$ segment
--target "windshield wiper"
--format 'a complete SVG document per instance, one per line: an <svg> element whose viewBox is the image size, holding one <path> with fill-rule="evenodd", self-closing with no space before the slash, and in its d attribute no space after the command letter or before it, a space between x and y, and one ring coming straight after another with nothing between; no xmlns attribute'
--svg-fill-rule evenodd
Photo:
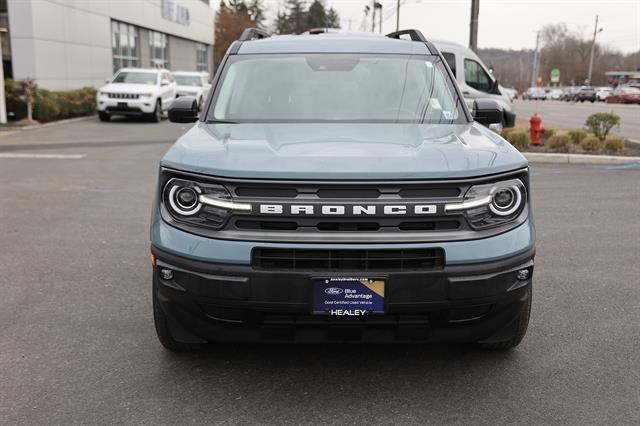
<svg viewBox="0 0 640 426"><path fill-rule="evenodd" d="M238 122L225 120L206 120L206 123L209 124L239 124Z"/></svg>

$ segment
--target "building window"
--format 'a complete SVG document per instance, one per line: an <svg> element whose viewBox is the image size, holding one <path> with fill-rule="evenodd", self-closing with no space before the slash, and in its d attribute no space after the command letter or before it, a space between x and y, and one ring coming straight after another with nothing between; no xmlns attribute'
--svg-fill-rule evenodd
<svg viewBox="0 0 640 426"><path fill-rule="evenodd" d="M113 70L114 74L118 69L126 67L139 67L139 46L138 27L120 22L111 21L112 37L112 46Z"/></svg>
<svg viewBox="0 0 640 426"><path fill-rule="evenodd" d="M208 61L208 46L202 43L198 43L196 53L196 67L197 71L202 71L209 72Z"/></svg>
<svg viewBox="0 0 640 426"><path fill-rule="evenodd" d="M169 68L168 38L166 34L153 31L149 31L150 51L150 66L157 68Z"/></svg>

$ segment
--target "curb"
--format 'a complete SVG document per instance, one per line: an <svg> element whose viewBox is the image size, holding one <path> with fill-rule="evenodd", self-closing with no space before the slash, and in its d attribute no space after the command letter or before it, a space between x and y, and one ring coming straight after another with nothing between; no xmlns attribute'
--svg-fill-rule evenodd
<svg viewBox="0 0 640 426"><path fill-rule="evenodd" d="M603 164L607 165L626 164L638 162L640 163L640 157L611 156L607 155L570 154L548 153L540 153L524 152L522 153L529 162L536 163L574 164Z"/></svg>
<svg viewBox="0 0 640 426"><path fill-rule="evenodd" d="M21 131L37 129L44 128L71 123L88 120L96 117L98 114L93 114L91 115L60 120L38 125L20 126L6 126L6 131Z"/></svg>

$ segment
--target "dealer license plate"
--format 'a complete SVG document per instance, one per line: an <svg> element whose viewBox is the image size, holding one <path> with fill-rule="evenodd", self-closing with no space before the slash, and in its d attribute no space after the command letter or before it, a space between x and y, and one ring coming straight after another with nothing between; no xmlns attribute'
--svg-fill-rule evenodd
<svg viewBox="0 0 640 426"><path fill-rule="evenodd" d="M357 316L375 313L384 313L384 302L385 280L376 278L346 277L336 277L332 278L312 278L313 294L313 313L340 316Z"/></svg>

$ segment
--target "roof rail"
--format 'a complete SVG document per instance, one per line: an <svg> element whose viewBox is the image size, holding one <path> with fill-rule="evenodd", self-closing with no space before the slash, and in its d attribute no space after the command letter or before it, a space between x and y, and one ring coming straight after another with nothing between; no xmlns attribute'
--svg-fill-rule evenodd
<svg viewBox="0 0 640 426"><path fill-rule="evenodd" d="M425 43L428 41L424 36L419 30L411 29L405 29L407 30L402 30L390 33L386 35L386 37L400 39L402 35L409 35L412 41L417 41Z"/></svg>
<svg viewBox="0 0 640 426"><path fill-rule="evenodd" d="M239 39L239 41L249 41L255 39L262 39L270 37L270 34L269 34L265 31L258 28L246 28L242 33Z"/></svg>

